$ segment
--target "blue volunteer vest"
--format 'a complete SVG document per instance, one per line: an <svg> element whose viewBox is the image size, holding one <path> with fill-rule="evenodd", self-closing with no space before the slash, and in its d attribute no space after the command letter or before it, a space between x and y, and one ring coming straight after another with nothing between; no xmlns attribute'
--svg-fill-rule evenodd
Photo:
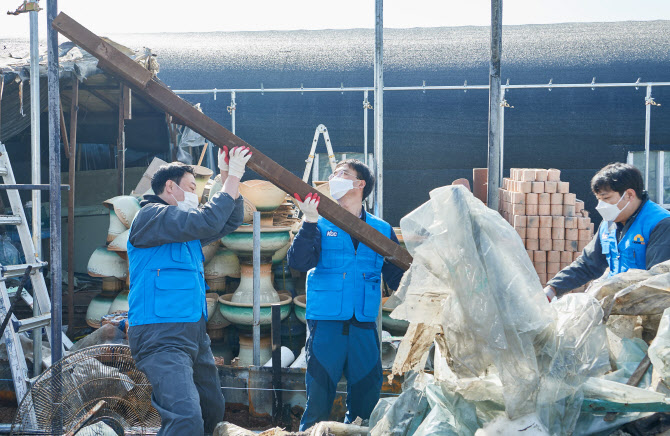
<svg viewBox="0 0 670 436"><path fill-rule="evenodd" d="M207 287L204 278L203 255L200 240L181 243L171 243L149 248L136 248L129 241L127 245L130 277L129 308L129 326L174 322L198 322L203 315L207 320L207 312L205 296Z"/></svg>
<svg viewBox="0 0 670 436"><path fill-rule="evenodd" d="M317 266L308 272L306 285L307 291L307 301L306 318L314 320L349 320L355 315L359 322L374 322L377 318L381 300L381 271L384 261L383 257L362 243L355 249L350 235L324 218L319 216L317 225L321 235L321 254ZM382 220L366 212L366 222L385 236L391 238L392 227Z"/></svg>
<svg viewBox="0 0 670 436"><path fill-rule="evenodd" d="M632 268L641 269L646 269L646 250L651 232L661 220L670 216L669 212L657 204L651 201L647 201L642 208L622 239L617 244L616 231L616 226L609 230L606 221L602 222L598 230L602 248L602 253L606 256L610 269L610 277Z"/></svg>

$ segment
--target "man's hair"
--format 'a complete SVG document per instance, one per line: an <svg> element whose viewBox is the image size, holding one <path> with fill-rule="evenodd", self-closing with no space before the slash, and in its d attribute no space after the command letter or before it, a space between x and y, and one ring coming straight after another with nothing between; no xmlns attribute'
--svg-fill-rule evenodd
<svg viewBox="0 0 670 436"><path fill-rule="evenodd" d="M601 169L591 180L591 188L595 195L605 191L613 191L622 195L626 190L630 189L634 190L638 198L643 198L644 184L642 175L639 169L631 165L622 163L612 163Z"/></svg>
<svg viewBox="0 0 670 436"><path fill-rule="evenodd" d="M346 165L353 169L357 174L357 178L365 181L365 185L363 189L363 199L367 198L373 190L375 181L374 176L367 165L357 159L347 159L342 161L341 161L336 165L336 169L342 166Z"/></svg>
<svg viewBox="0 0 670 436"><path fill-rule="evenodd" d="M174 162L160 167L152 177L151 185L152 189L156 195L162 194L164 190L167 181L171 180L178 184L180 183L183 176L187 173L194 174L193 168L189 165L184 164L180 162Z"/></svg>

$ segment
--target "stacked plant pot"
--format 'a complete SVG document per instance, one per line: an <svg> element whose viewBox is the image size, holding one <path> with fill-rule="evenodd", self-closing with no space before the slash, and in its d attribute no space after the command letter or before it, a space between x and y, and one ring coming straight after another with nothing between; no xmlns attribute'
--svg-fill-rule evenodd
<svg viewBox="0 0 670 436"><path fill-rule="evenodd" d="M578 258L584 248L594 236L594 225L591 221L588 211L584 210L584 202L575 198L576 194L569 192L569 182L560 181L560 169L544 169L512 168L510 172L510 178L503 179L503 185L499 192L499 212L515 229L521 238L543 286L557 273Z"/></svg>

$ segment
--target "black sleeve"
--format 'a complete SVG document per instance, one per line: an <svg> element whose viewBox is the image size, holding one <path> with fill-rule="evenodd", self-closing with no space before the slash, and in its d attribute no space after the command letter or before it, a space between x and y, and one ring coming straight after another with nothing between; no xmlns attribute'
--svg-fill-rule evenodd
<svg viewBox="0 0 670 436"><path fill-rule="evenodd" d="M321 235L316 223L303 222L300 230L293 240L287 254L288 265L292 268L302 272L306 272L315 267L319 261L321 249Z"/></svg>
<svg viewBox="0 0 670 436"><path fill-rule="evenodd" d="M661 263L670 259L670 216L660 221L650 233L648 245L646 249L646 268L649 269L657 264Z"/></svg>
<svg viewBox="0 0 670 436"><path fill-rule="evenodd" d="M219 193L201 208L188 211L183 211L174 206L158 205L149 205L140 210L132 225L129 240L132 245L139 248L147 248L175 242L186 242L194 240L212 240L236 229L242 223L244 210L243 199L241 195L235 200L226 193Z"/></svg>
<svg viewBox="0 0 670 436"><path fill-rule="evenodd" d="M405 271L398 267L392 263L385 259L382 268L382 272L384 280L390 289L395 290L398 288L401 279ZM399 242L396 236L394 231L392 231L390 239L399 245Z"/></svg>
<svg viewBox="0 0 670 436"><path fill-rule="evenodd" d="M602 252L602 247L598 233L594 237L584 249L581 255L573 262L554 276L547 284L553 287L559 296L583 285L588 282L601 276L608 267L606 256Z"/></svg>

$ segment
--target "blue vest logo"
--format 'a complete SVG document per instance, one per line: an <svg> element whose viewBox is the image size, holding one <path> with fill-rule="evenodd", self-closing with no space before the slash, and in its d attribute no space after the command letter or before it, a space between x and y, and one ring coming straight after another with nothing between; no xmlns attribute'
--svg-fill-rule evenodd
<svg viewBox="0 0 670 436"><path fill-rule="evenodd" d="M644 245L645 245L645 241L643 236L641 234L637 234L633 239L633 243Z"/></svg>
<svg viewBox="0 0 670 436"><path fill-rule="evenodd" d="M329 230L326 234L327 237L336 237L338 236L338 232L337 231Z"/></svg>

